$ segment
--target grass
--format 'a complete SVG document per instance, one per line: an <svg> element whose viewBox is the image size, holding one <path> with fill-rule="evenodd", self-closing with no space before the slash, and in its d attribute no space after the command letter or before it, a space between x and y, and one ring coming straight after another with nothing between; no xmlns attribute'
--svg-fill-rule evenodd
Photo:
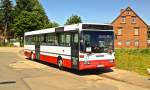
<svg viewBox="0 0 150 90"><path fill-rule="evenodd" d="M147 70L147 68L150 68L150 49L117 49L115 50L116 62L116 68L123 69L136 72L142 75L146 75L146 76L148 75Z"/></svg>

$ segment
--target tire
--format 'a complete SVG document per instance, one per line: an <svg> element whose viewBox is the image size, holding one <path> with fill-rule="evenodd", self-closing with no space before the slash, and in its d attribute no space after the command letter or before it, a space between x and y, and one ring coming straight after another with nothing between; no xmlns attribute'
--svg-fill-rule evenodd
<svg viewBox="0 0 150 90"><path fill-rule="evenodd" d="M34 54L32 52L31 56L31 60L32 60L36 59L34 58Z"/></svg>
<svg viewBox="0 0 150 90"><path fill-rule="evenodd" d="M62 59L58 59L58 60L57 64L59 69L62 70L63 70L63 63Z"/></svg>

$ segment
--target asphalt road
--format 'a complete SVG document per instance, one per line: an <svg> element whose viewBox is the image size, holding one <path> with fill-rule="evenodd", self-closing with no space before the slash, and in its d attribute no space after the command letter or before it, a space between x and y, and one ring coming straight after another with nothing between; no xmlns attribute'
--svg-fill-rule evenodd
<svg viewBox="0 0 150 90"><path fill-rule="evenodd" d="M132 85L126 83L113 80L102 77L100 77L94 74L89 72L87 73L76 73L75 71L69 70L62 71L58 69L55 65L50 65L46 63L32 61L22 58L24 57L19 57L17 52L13 51L14 52L7 50L8 51L4 51L0 49L0 90L136 90L147 90L147 89L140 87Z"/></svg>

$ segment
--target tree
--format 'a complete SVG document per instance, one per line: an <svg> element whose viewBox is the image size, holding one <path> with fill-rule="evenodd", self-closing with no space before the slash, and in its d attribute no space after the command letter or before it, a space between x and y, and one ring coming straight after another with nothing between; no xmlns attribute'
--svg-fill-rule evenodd
<svg viewBox="0 0 150 90"><path fill-rule="evenodd" d="M13 15L13 8L12 1L8 0L2 0L0 1L1 5L0 4L1 13L0 17L1 21L2 31L4 39L4 43L5 45L5 40L9 39L8 38L8 33L10 32L11 28L11 26L13 17L12 13Z"/></svg>
<svg viewBox="0 0 150 90"><path fill-rule="evenodd" d="M27 11L31 12L33 9L35 5L34 0L16 0L16 4L15 9L16 15L21 13L23 11Z"/></svg>
<svg viewBox="0 0 150 90"><path fill-rule="evenodd" d="M82 23L81 17L77 15L71 15L73 16L69 17L69 20L68 18L65 24L66 25L74 24L81 23Z"/></svg>
<svg viewBox="0 0 150 90"><path fill-rule="evenodd" d="M39 19L43 24L43 28L47 28L48 23L49 25L49 20L42 6L38 1L39 0L33 0L35 3L35 7L34 5L33 12L35 12L36 13Z"/></svg>
<svg viewBox="0 0 150 90"><path fill-rule="evenodd" d="M24 32L35 30L37 30L45 28L53 27L58 26L58 24L54 22L50 22L42 6L39 2L38 0L16 0L16 5L15 10L16 14L15 14L16 16L14 22L14 24L15 36L19 38L22 37L23 37Z"/></svg>
<svg viewBox="0 0 150 90"><path fill-rule="evenodd" d="M42 28L41 23L41 21L40 23L36 17L35 19L36 15L36 14L32 12L24 11L22 11L20 15L15 18L14 23L15 36L19 38L20 40L22 36L23 38L24 32L31 31L36 29L37 30L41 28Z"/></svg>
<svg viewBox="0 0 150 90"><path fill-rule="evenodd" d="M33 12L34 13L38 15L34 18L37 18L41 23L42 21L41 26L43 26L43 28L46 28L47 24L49 24L49 20L45 13L45 12L42 6L39 2L38 0L16 0L16 5L15 9L16 11L16 15L18 15L23 11Z"/></svg>
<svg viewBox="0 0 150 90"><path fill-rule="evenodd" d="M45 27L49 28L58 27L60 25L58 23L50 21L48 25Z"/></svg>

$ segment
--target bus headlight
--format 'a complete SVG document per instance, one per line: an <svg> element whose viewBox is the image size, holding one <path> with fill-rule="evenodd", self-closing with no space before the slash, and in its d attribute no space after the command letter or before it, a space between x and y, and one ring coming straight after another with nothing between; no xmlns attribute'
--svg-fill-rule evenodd
<svg viewBox="0 0 150 90"><path fill-rule="evenodd" d="M113 53L113 50L109 49L111 50L108 50L108 53L111 54Z"/></svg>

